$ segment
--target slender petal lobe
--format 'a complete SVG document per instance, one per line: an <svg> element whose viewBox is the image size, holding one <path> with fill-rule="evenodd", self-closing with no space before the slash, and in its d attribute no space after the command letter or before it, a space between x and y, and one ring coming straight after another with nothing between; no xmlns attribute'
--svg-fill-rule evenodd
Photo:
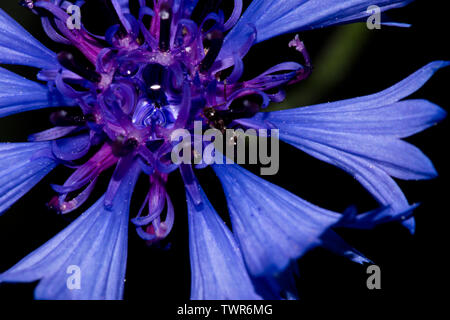
<svg viewBox="0 0 450 320"><path fill-rule="evenodd" d="M361 214L357 214L356 209L352 208L343 213L342 219L335 224L334 227L340 227L358 229L373 229L379 224L398 221L405 221L414 222L411 218L413 211L418 205L412 205L407 211L398 211L394 212L388 208L382 208ZM358 251L347 243L333 230L328 230L321 236L322 246L335 253L348 258L354 262L361 264L364 263L370 263L371 261Z"/></svg>
<svg viewBox="0 0 450 320"><path fill-rule="evenodd" d="M187 199L189 223L189 239L192 281L191 292L191 299L196 300L204 299L213 300L236 299L248 299L252 300L261 298L254 291L251 281L244 264L240 250L232 234L218 215L214 209L201 188L199 189L202 199L201 205L196 206L188 192L186 195Z"/></svg>

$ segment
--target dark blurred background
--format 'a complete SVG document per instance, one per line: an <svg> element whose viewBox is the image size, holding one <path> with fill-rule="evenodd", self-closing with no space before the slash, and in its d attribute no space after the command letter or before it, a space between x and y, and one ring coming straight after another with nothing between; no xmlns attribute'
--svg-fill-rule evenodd
<svg viewBox="0 0 450 320"><path fill-rule="evenodd" d="M447 252L447 224L450 171L448 149L449 126L446 120L439 125L408 139L432 159L440 176L432 181L398 181L410 203L423 203L415 212L417 224L416 234L412 235L398 224L387 224L370 231L338 230L344 238L381 268L381 290L368 290L366 286L366 266L358 265L322 249L313 250L299 260L300 274L298 285L302 303L326 303L339 300L347 303L378 307L384 303L424 302L429 298L436 302L446 298L437 290L448 286L446 265L443 261ZM382 26L381 30L368 30L364 23L299 33L311 56L315 70L310 78L290 89L287 101L281 105L271 105L272 109L333 101L377 92L394 84L432 60L450 59L450 53L447 46L449 29L445 10L441 6L445 1L426 1L422 0L388 14L389 21L412 23L412 28L395 28ZM190 277L186 209L182 182L178 174L171 174L168 187L177 212L175 226L169 238L158 247L148 247L130 227L125 299L142 301L185 300L189 297ZM54 195L48 183L62 183L71 171L55 170L0 218L0 272L4 271L56 234L78 216L82 210L63 216L49 210L45 205ZM281 144L280 171L276 176L266 178L305 199L322 207L341 212L351 205L356 205L360 212L376 207L376 203L354 179L338 169L306 155L290 146ZM301 56L287 46L295 34L289 34L255 46L246 58L246 76L251 77L278 63L285 61L302 61ZM0 141L24 141L29 134L50 127L48 109L0 119ZM59 47L47 39L37 18L14 0L3 0L0 6L49 48L58 51ZM449 70L441 70L421 89L410 98L427 98L447 110L449 106ZM200 179L217 210L226 221L226 203L218 182L210 169L198 172ZM32 300L35 283L29 284L0 284L0 299ZM30 68L5 66L29 78L34 78L36 71ZM81 209L88 207L102 192L100 184L91 201ZM130 214L135 214L141 202L135 201ZM138 189L137 196L141 198L144 191Z"/></svg>

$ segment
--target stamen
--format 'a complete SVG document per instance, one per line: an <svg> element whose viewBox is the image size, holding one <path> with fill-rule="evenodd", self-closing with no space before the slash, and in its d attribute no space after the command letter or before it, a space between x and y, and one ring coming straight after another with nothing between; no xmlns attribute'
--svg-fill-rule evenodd
<svg viewBox="0 0 450 320"><path fill-rule="evenodd" d="M70 200L66 201L65 199L66 199L67 194L60 196L59 201L59 208L58 212L62 214L66 214L75 210L81 206L88 199L94 188L96 184L98 178L94 178L88 185L85 189L76 196Z"/></svg>
<svg viewBox="0 0 450 320"><path fill-rule="evenodd" d="M296 77L288 83L290 85L298 82L306 78L311 74L312 70L311 60L303 42L299 39L299 35L297 34L293 40L289 42L289 47L293 47L299 52L302 54L305 61L305 68L303 69L304 68L297 70L297 72Z"/></svg>

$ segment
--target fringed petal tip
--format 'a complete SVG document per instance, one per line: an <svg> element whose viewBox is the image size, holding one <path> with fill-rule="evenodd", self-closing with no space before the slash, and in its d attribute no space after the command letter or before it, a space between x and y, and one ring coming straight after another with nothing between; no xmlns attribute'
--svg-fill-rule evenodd
<svg viewBox="0 0 450 320"><path fill-rule="evenodd" d="M413 217L413 211L421 204L417 203L408 207L406 210L394 210L390 207L384 207L369 212L358 214L354 208L350 208L343 214L341 219L332 227L336 228L369 229L374 228L381 224L395 222L401 222L413 235L415 230L415 221ZM373 264L373 261L351 246L345 241L333 230L329 229L321 237L321 245L325 248L338 255L345 257L358 264Z"/></svg>
<svg viewBox="0 0 450 320"><path fill-rule="evenodd" d="M406 210L394 210L392 207L388 206L367 212L359 214L357 214L356 210L347 210L343 215L341 219L336 223L334 227L340 227L358 229L372 229L381 224L393 222L401 222L405 221L409 219L413 216L414 211L421 203L417 203L409 206Z"/></svg>
<svg viewBox="0 0 450 320"><path fill-rule="evenodd" d="M358 264L374 263L370 259L354 248L345 241L333 230L329 229L325 233L321 235L321 246L325 248L338 256L342 256Z"/></svg>

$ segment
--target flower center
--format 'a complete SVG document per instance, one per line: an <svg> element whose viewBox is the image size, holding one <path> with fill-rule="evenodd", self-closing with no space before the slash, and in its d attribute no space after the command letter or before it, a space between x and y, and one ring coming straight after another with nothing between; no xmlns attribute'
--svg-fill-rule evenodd
<svg viewBox="0 0 450 320"><path fill-rule="evenodd" d="M62 186L53 186L60 195L51 203L62 213L73 211L86 200L101 173L115 165L112 181L105 195L105 206L110 206L123 176L135 161L139 161L143 172L149 175L151 186L146 200L149 214L141 217L141 210L133 222L144 239L152 241L164 238L170 230L173 219L173 209L165 189L168 174L179 167L188 191L196 203L200 200L191 165L172 163L170 154L174 146L170 136L177 128L195 132L194 123L202 122L204 128L213 127L222 132L228 128L250 125L248 121L238 121L244 118L250 118L272 101L278 102L284 99L284 86L308 77L310 70L309 60L303 45L297 38L290 44L303 54L306 66L293 62L280 63L255 78L243 81L244 65L242 59L256 40L256 30L247 34L247 41L239 47L225 45L227 32L236 24L241 14L242 4L240 0L234 1L235 7L227 21L220 7L222 1L208 0L198 2L173 0L138 1L137 13L133 15L116 0L89 0L80 7L81 19L78 30L71 19L77 19L67 13L70 5L69 1L25 0L24 5L41 16L45 32L55 41L72 46L67 52L60 52L57 57L59 64L53 70L42 70L37 76L81 108L82 114L75 116L67 112L54 113L51 120L57 127L51 133L56 132L58 139L68 133L79 133L76 140L63 148L56 143L54 152L63 162L79 159L93 147L98 151L85 163L80 165ZM110 25L100 33L97 23L91 24L84 19L90 6L97 6L96 14L105 14ZM167 211L165 222L159 218L165 207ZM82 188L85 189L72 199L72 193ZM195 148L190 156L195 157ZM74 153L73 148L82 150ZM141 226L147 226L144 232Z"/></svg>

